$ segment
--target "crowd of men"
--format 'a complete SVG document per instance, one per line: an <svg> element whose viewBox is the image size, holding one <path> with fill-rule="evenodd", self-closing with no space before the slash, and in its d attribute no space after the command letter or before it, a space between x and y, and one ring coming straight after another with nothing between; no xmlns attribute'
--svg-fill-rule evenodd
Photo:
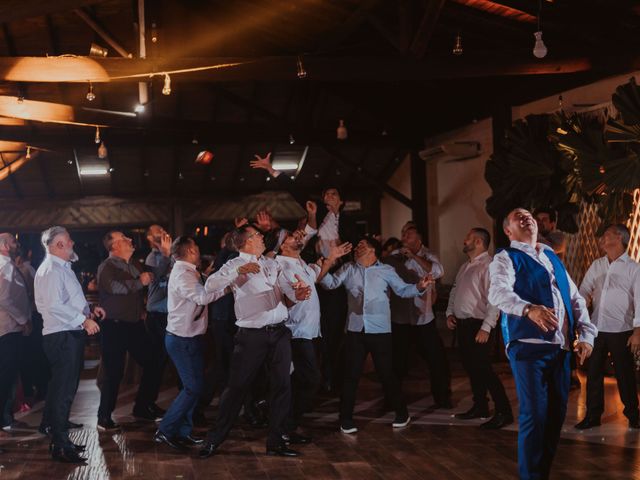
<svg viewBox="0 0 640 480"><path fill-rule="evenodd" d="M323 191L321 205L301 198L307 215L291 232L279 226L266 210L258 213L254 222L237 218L235 228L225 236L215 261L205 269L196 240L186 235L174 239L160 226L152 225L146 235L152 250L142 266L132 260L135 245L122 231L111 230L103 237L108 256L97 270L98 305L89 305L71 265L77 258L68 230L54 225L40 236L47 256L34 274L19 261L16 237L0 233L0 410L13 403L20 349L41 317L41 343L51 373L40 431L51 438L50 453L56 461L82 463L85 446L72 443L68 430L82 426L69 421L70 408L79 385L86 337L100 333L101 355L97 427L108 432L119 428L113 418L127 353L143 368L132 412L136 418L159 422L153 441L183 452L198 446L198 456L204 459L218 452L242 410L246 420L257 427L268 422L266 455L299 456L292 446L311 443L310 432L302 429L304 414L312 410L318 388L340 391L339 431L353 436L359 430L353 416L359 381L370 353L388 408L396 413L390 427L405 428L412 422L401 387L409 369L411 343L428 367L433 409L452 409L450 369L446 351L434 319L435 281L445 273L437 256L424 245L416 224L408 221L398 239L389 239L383 246L375 237L359 237L337 188ZM483 418L482 429L499 429L514 422L511 404L491 363L489 341L496 326L500 324L519 399L519 462L521 479L548 478L566 411L573 356L582 364L590 355L587 378L587 414L575 428L586 429L599 425L604 409L603 377L609 353L613 359L618 387L630 428L640 428L634 357L640 353L639 266L626 252L631 234L624 225L608 225L599 241L603 256L594 261L578 289L560 261L566 244L563 234L555 229L555 212L515 209L507 215L502 226L511 244L491 258L489 231L473 226L462 242L467 261L458 270L446 310L446 326L455 332L462 365L469 377L473 402L471 408L454 416L462 420ZM179 375L179 393L165 412L156 403L169 358ZM205 439L193 435L194 422L200 422L216 393L220 395L217 417ZM269 157L256 157L251 166L267 170L284 189L291 180L272 168ZM215 367L205 372L203 338L209 332L215 339ZM487 393L494 403L492 415Z"/></svg>

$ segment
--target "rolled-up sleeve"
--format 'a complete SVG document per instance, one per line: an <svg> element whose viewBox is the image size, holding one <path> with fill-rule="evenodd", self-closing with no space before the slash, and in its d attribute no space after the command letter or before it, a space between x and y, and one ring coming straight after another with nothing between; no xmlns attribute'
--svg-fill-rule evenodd
<svg viewBox="0 0 640 480"><path fill-rule="evenodd" d="M324 276L320 282L320 284L323 288L331 290L331 289L335 289L342 285L345 280L349 274L352 267L353 266L349 263L344 265L337 271L333 274L328 273Z"/></svg>
<svg viewBox="0 0 640 480"><path fill-rule="evenodd" d="M578 341L587 343L593 346L594 340L598 333L596 326L591 322L588 311L585 299L579 292L577 287L571 278L567 274L567 277L570 289L571 307L573 312L575 323L575 327L578 332Z"/></svg>
<svg viewBox="0 0 640 480"><path fill-rule="evenodd" d="M210 275L207 280L204 287L207 292L216 292L220 291L224 292L225 288L230 287L239 275L237 268L245 262L237 263L238 258L227 261L217 272Z"/></svg>

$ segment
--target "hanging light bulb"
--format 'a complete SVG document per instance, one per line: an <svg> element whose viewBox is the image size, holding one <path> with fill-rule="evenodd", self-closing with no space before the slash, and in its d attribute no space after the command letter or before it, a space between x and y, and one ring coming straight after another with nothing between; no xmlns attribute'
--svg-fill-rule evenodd
<svg viewBox="0 0 640 480"><path fill-rule="evenodd" d="M292 146L295 142L295 139L293 135L293 134L290 133L289 136L289 142Z"/></svg>
<svg viewBox="0 0 640 480"><path fill-rule="evenodd" d="M101 143L100 131L98 126L96 126L96 131L94 141L97 144Z"/></svg>
<svg viewBox="0 0 640 480"><path fill-rule="evenodd" d="M542 39L541 17L542 13L542 0L539 0L539 6L537 20L537 30L534 34L535 42L533 50L533 55L537 58L544 58L547 54L548 50Z"/></svg>
<svg viewBox="0 0 640 480"><path fill-rule="evenodd" d="M89 81L89 85L88 90L86 95L86 99L90 102L92 102L94 99L95 101L96 96L94 92L93 86L91 81Z"/></svg>
<svg viewBox="0 0 640 480"><path fill-rule="evenodd" d="M108 151L104 143L105 142L101 142L99 147L98 150L98 157L101 159L107 158L108 154Z"/></svg>
<svg viewBox="0 0 640 480"><path fill-rule="evenodd" d="M459 56L463 54L462 36L461 36L460 32L458 32L455 37L454 44L452 51L453 54Z"/></svg>
<svg viewBox="0 0 640 480"><path fill-rule="evenodd" d="M533 51L533 55L537 58L544 58L548 52L547 48L542 39L542 31L538 31L534 33L535 41Z"/></svg>
<svg viewBox="0 0 640 480"><path fill-rule="evenodd" d="M171 80L169 74L165 74L164 77L164 83L162 91L163 96L164 95L170 95L171 93Z"/></svg>
<svg viewBox="0 0 640 480"><path fill-rule="evenodd" d="M339 119L339 125L337 128L337 139L342 140L346 140L348 137L348 131L346 127L343 119Z"/></svg>
<svg viewBox="0 0 640 480"><path fill-rule="evenodd" d="M157 26L155 22L152 22L151 27L151 42L153 43L157 43L158 39L158 35Z"/></svg>
<svg viewBox="0 0 640 480"><path fill-rule="evenodd" d="M26 155L26 159L30 159L31 157L31 147L29 146L27 146Z"/></svg>
<svg viewBox="0 0 640 480"><path fill-rule="evenodd" d="M299 55L297 58L297 75L299 79L303 79L307 77L307 72L304 66L301 55L300 57Z"/></svg>

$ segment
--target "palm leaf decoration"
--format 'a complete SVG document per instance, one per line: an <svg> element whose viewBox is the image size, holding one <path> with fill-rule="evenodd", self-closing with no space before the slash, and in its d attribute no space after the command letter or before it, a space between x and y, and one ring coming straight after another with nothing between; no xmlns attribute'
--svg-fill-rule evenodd
<svg viewBox="0 0 640 480"><path fill-rule="evenodd" d="M485 168L485 178L491 187L493 193L486 203L487 212L496 219L502 218L512 209L520 206L529 209L551 206L559 211L559 228L572 232L577 230L574 219L577 208L572 202L565 183L566 176L572 171L572 163L548 140L550 124L548 115L531 115L522 120L517 120L506 132L501 148L490 157Z"/></svg>

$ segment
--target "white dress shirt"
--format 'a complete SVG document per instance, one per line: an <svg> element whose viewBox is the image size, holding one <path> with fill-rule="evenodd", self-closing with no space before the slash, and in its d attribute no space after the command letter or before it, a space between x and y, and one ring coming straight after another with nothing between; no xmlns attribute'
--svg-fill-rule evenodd
<svg viewBox="0 0 640 480"><path fill-rule="evenodd" d="M170 274L168 283L167 300L168 311L166 331L180 337L193 337L204 334L207 328L208 312L207 305L224 295L224 291L206 292L201 277L194 264L188 262L177 260L174 265Z"/></svg>
<svg viewBox="0 0 640 480"><path fill-rule="evenodd" d="M450 293L446 316L452 315L459 319L473 318L484 320L480 329L489 332L496 326L499 310L488 302L489 287L490 283L489 276L489 268L492 258L487 252L483 252L473 259L468 261L460 267Z"/></svg>
<svg viewBox="0 0 640 480"><path fill-rule="evenodd" d="M71 268L71 264L54 255L47 254L44 260L37 270L34 283L35 297L36 306L43 318L43 335L72 330L81 330L83 322L90 316L90 309L78 280Z"/></svg>
<svg viewBox="0 0 640 480"><path fill-rule="evenodd" d="M282 271L282 275L287 282L292 283L298 281L294 275L298 275L307 285L311 287L311 295L308 300L294 304L289 310L289 317L285 325L292 331L292 338L313 339L321 335L320 328L320 305L315 283L320 272L320 267L315 264L308 264L300 258L289 257L280 254L276 259Z"/></svg>
<svg viewBox="0 0 640 480"><path fill-rule="evenodd" d="M607 256L596 259L591 265L587 271L580 287L580 293L586 298L591 298L593 307L591 319L599 331L612 333L629 331L640 326L640 265L625 253L610 263Z"/></svg>
<svg viewBox="0 0 640 480"><path fill-rule="evenodd" d="M284 322L288 317L288 310L283 301L283 293L295 303L296 302L291 285L282 278L279 264L274 260L261 256L260 258L240 251L239 256L226 262L218 271L209 276L205 285L206 292L215 292L231 287L235 299L234 308L237 320L236 326L247 328L259 328L272 324ZM255 274L239 274L237 268L248 263L258 263L260 267L260 272Z"/></svg>
<svg viewBox="0 0 640 480"><path fill-rule="evenodd" d="M17 267L13 262L10 257L4 255L0 255L0 336L11 333L23 332L26 324L30 321L31 315L31 309L27 281Z"/></svg>
<svg viewBox="0 0 640 480"><path fill-rule="evenodd" d="M318 229L317 236L318 234L318 243L321 255L328 259L332 247L338 244L340 240L339 235L339 215L329 211L324 218Z"/></svg>
<svg viewBox="0 0 640 480"><path fill-rule="evenodd" d="M426 271L420 262L412 258L407 258L404 265L407 269L413 271L421 278L428 274L432 274L434 281L444 275L444 269L437 255L429 250L425 245L422 245L415 255L432 263L431 271ZM432 295L434 290L430 288L422 295L413 299L414 304L417 308L419 313L417 320L414 324L413 319L408 316L399 318L394 315L394 323L422 325L426 325L435 319L432 306L433 304ZM390 255L401 255L400 250L394 250Z"/></svg>
<svg viewBox="0 0 640 480"><path fill-rule="evenodd" d="M490 279L489 302L497 307L506 314L521 316L524 309L529 303L518 296L514 291L516 276L512 261L507 251L501 251L495 255L489 269ZM559 327L555 330L552 342L539 339L520 339L520 342L557 344L568 350L571 348L564 304L556 282L553 265L545 253L544 249L552 251L549 246L538 243L535 249L528 244L516 241L512 241L510 246L527 254L546 269L550 277L553 302L556 316L559 322ZM592 345L598 329L590 321L585 299L580 295L574 281L567 275L571 305L574 317L575 327L578 331L579 342L585 342Z"/></svg>

